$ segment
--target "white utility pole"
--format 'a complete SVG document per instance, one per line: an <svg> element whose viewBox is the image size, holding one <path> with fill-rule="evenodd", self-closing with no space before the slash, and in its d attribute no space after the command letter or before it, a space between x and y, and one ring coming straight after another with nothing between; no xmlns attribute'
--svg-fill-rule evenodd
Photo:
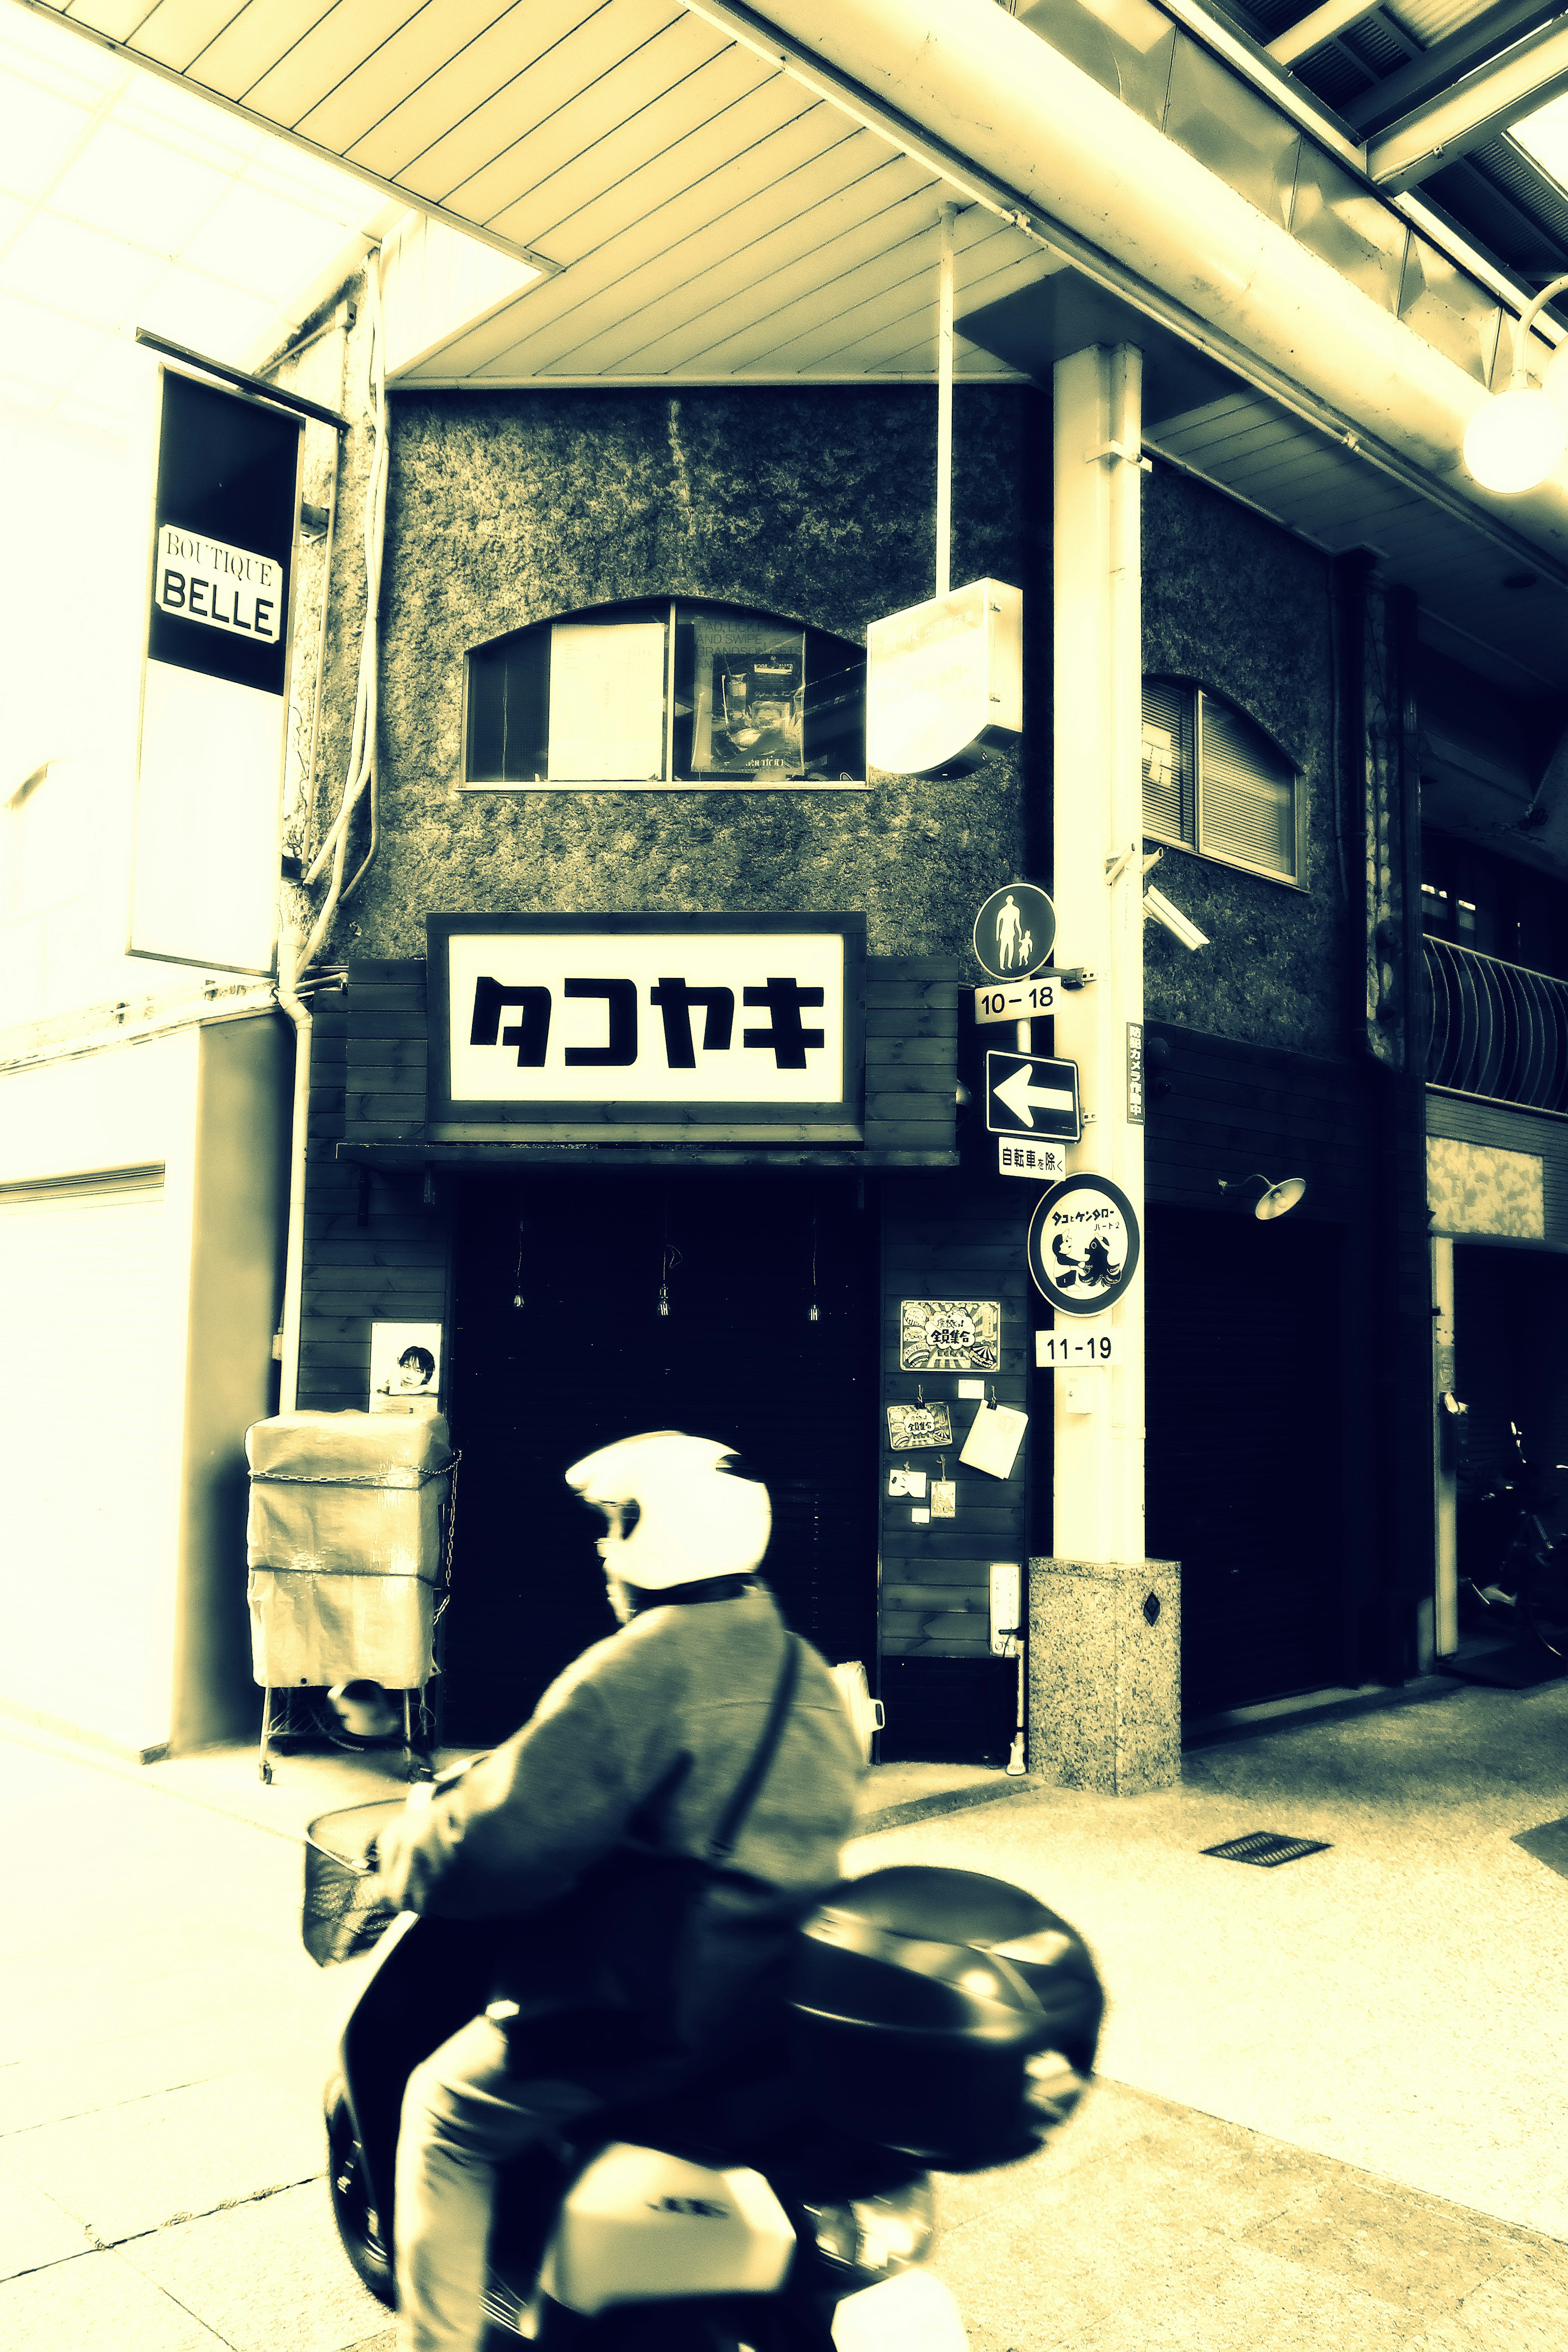
<svg viewBox="0 0 1568 2352"><path fill-rule="evenodd" d="M954 226L957 204L944 201L939 208L938 401L935 596L947 596L951 587L952 407L954 312Z"/></svg>
<svg viewBox="0 0 1568 2352"><path fill-rule="evenodd" d="M1083 1140L1069 1150L1068 1171L1103 1174L1120 1186L1144 1223L1143 1128L1128 1119L1128 1026L1143 1021L1142 815L1141 473L1142 352L1124 345L1082 349L1054 367L1055 729L1053 894L1059 920L1054 959L1058 971L1083 966L1096 977L1078 992L1059 992L1055 1051L1079 1063ZM1055 1555L1078 1561L1131 1563L1144 1559L1144 1265L1110 1315L1110 1330L1121 1337L1121 1360L1110 1366L1055 1374Z"/></svg>

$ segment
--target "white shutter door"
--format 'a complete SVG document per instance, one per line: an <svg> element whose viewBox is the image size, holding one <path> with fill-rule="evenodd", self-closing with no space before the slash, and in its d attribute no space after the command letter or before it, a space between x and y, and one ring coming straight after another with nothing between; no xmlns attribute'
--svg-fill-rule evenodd
<svg viewBox="0 0 1568 2352"><path fill-rule="evenodd" d="M166 1738L174 1580L171 1439L177 1403L164 1263L163 1178L146 1173L0 1192L0 1422L7 1454L0 1526L7 1606L0 1687L14 1703L135 1745Z"/></svg>

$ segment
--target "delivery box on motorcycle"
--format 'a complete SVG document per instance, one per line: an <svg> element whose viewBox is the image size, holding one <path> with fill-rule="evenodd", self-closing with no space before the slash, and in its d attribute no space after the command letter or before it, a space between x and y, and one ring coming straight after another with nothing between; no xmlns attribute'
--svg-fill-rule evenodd
<svg viewBox="0 0 1568 2352"><path fill-rule="evenodd" d="M1075 1929L1024 1889L977 1873L903 1864L844 1883L805 1921L799 1932L790 2000L790 2044L795 2076L817 2114L845 2130L952 2172L983 2168L1026 2155L1070 2112L1093 2065L1104 1998L1092 1958Z"/></svg>

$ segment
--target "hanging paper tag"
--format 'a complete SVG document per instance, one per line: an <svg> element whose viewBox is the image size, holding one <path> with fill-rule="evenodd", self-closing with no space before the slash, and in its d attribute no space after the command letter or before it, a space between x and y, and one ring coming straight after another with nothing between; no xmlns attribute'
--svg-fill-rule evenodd
<svg viewBox="0 0 1568 2352"><path fill-rule="evenodd" d="M913 1498L923 1500L927 1494L928 1473L923 1470L906 1470L906 1491Z"/></svg>
<svg viewBox="0 0 1568 2352"><path fill-rule="evenodd" d="M949 1480L932 1480L931 1484L931 1514L933 1518L954 1519L956 1509L956 1484Z"/></svg>
<svg viewBox="0 0 1568 2352"><path fill-rule="evenodd" d="M1003 1480L1010 1475L1029 1417L1016 1409L983 1403L976 1414L959 1456L961 1463Z"/></svg>
<svg viewBox="0 0 1568 2352"><path fill-rule="evenodd" d="M931 1515L931 1508L924 1507L916 1507L911 1509L910 1517L913 1524L920 1525L929 1524Z"/></svg>
<svg viewBox="0 0 1568 2352"><path fill-rule="evenodd" d="M908 1473L901 1469L894 1468L889 1470L888 1480L888 1494L890 1498L905 1497L909 1492Z"/></svg>

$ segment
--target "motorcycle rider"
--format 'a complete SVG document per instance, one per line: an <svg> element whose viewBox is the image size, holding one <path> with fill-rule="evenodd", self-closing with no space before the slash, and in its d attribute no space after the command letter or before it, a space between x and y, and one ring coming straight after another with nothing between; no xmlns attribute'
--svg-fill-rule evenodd
<svg viewBox="0 0 1568 2352"><path fill-rule="evenodd" d="M552 1685L523 1727L448 1789L421 1789L379 1843L379 1866L392 1899L416 1911L519 1920L493 2002L412 2073L405 2095L396 2165L395 2235L401 2352L471 2352L484 2338L482 2299L497 2168L575 2117L677 2087L764 2024L796 1923L836 1880L863 1760L848 1715L825 1662L789 1632L757 1574L772 1528L768 1493L721 1444L663 1431L620 1441L574 1465L566 1482L605 1517L599 1549L621 1630L589 1649ZM764 1763L723 1874L703 1867L716 1833L756 1762Z"/></svg>

